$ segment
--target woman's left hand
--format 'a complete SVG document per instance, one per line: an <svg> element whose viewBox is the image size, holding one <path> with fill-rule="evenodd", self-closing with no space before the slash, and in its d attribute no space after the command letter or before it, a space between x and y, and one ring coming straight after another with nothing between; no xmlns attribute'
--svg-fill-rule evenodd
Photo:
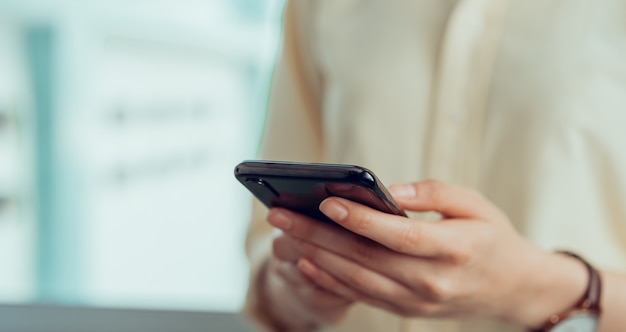
<svg viewBox="0 0 626 332"><path fill-rule="evenodd" d="M319 207L322 212L344 228L332 227L293 212L282 209L272 209L268 221L298 241L303 256L298 263L299 268L319 286L350 299L367 303L406 316L449 317L494 317L533 327L540 326L549 316L572 306L585 290L586 274L584 266L570 259L542 251L520 236L503 213L476 191L430 180L416 183L392 186L390 190L396 200L404 209L412 211L438 211L444 218L438 222L413 220L380 212L360 204L336 197L327 198Z"/></svg>

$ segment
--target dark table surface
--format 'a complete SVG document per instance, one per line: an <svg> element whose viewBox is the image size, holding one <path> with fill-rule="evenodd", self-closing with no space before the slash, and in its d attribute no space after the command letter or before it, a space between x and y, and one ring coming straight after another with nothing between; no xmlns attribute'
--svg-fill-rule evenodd
<svg viewBox="0 0 626 332"><path fill-rule="evenodd" d="M148 331L152 332L167 331L185 332L189 331L242 332L249 332L258 331L244 317L235 313L222 313L195 311L150 310L109 308L80 307L49 305L16 305L0 304L0 332L79 332L86 332L113 331L120 332L131 331L135 332Z"/></svg>

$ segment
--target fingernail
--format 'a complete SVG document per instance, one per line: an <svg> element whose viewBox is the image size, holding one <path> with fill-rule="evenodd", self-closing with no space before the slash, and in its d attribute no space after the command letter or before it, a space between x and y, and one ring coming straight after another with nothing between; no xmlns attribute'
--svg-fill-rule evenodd
<svg viewBox="0 0 626 332"><path fill-rule="evenodd" d="M268 222L273 226L280 229L284 230L288 230L292 226L292 222L290 218L283 212L278 210L271 210L268 216Z"/></svg>
<svg viewBox="0 0 626 332"><path fill-rule="evenodd" d="M300 270L307 275L311 277L313 277L317 274L318 270L317 269L309 260L303 258L299 260L297 264Z"/></svg>
<svg viewBox="0 0 626 332"><path fill-rule="evenodd" d="M338 221L342 220L348 215L348 211L346 207L339 203L334 200L329 200L327 199L322 202L319 207L320 211L324 213L328 217L333 220Z"/></svg>
<svg viewBox="0 0 626 332"><path fill-rule="evenodd" d="M415 197L416 195L415 187L413 185L409 184L394 184L388 188L390 193L394 196L397 197Z"/></svg>

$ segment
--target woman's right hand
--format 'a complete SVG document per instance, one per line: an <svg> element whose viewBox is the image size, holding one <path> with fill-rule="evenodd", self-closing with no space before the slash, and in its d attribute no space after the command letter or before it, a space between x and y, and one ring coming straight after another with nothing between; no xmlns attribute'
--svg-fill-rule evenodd
<svg viewBox="0 0 626 332"><path fill-rule="evenodd" d="M336 323L342 319L353 302L347 299L322 289L317 286L300 271L297 265L301 255L296 244L298 240L288 235L282 234L273 241L273 253L263 271L261 290L268 306L269 313L282 329L292 331L308 331L313 330L318 326Z"/></svg>

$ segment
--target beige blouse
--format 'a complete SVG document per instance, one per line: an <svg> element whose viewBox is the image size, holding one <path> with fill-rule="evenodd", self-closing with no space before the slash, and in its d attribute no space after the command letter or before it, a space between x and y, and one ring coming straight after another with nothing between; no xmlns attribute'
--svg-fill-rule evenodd
<svg viewBox="0 0 626 332"><path fill-rule="evenodd" d="M329 0L291 1L286 12L284 53L276 71L261 158L267 159L347 163L369 167L387 184L435 178L476 188L507 213L519 232L544 249L569 249L580 253L601 268L626 272L626 0L403 0L385 1ZM327 331L523 331L500 322L405 319L367 305L356 305L343 322ZM256 203L247 245L252 268L252 281L247 304L249 311L258 313L259 304L255 282L259 264L269 256L272 230L265 221L265 209Z"/></svg>

